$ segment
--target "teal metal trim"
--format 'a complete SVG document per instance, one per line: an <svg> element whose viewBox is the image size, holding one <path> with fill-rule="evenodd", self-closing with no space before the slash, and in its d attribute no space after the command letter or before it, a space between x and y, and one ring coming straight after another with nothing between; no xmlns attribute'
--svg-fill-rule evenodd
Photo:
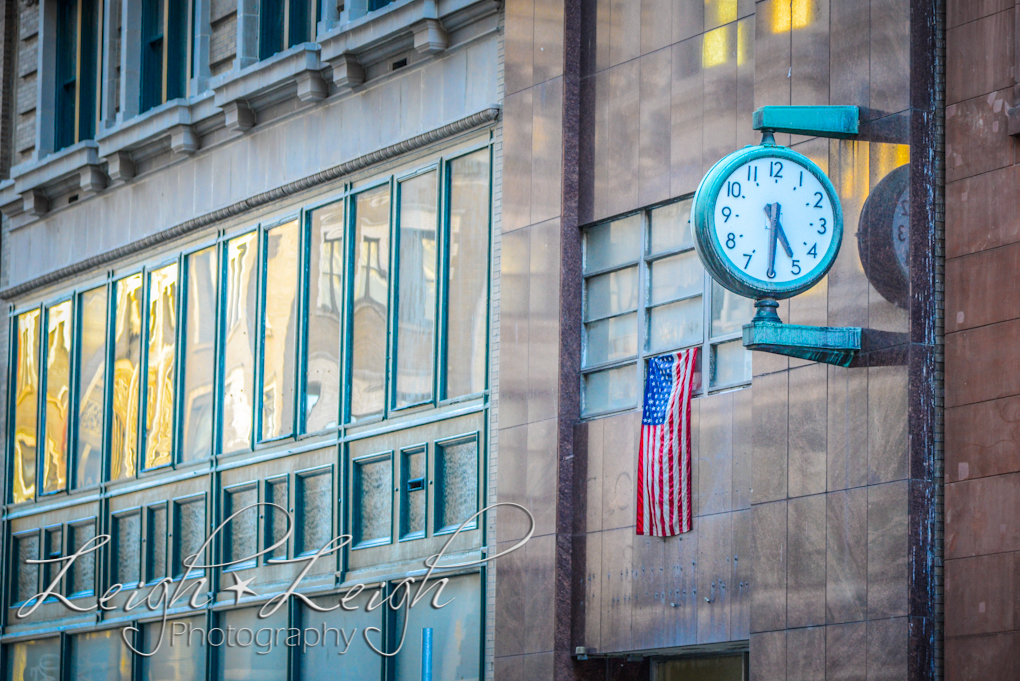
<svg viewBox="0 0 1020 681"><path fill-rule="evenodd" d="M779 321L771 321L755 318L752 322L743 326L743 344L747 349L767 352L845 367L848 367L861 348L861 329L857 327L820 327L786 324Z"/></svg>
<svg viewBox="0 0 1020 681"><path fill-rule="evenodd" d="M853 138L857 136L859 131L859 108L855 106L766 106L758 109L753 113L753 129L841 139Z"/></svg>

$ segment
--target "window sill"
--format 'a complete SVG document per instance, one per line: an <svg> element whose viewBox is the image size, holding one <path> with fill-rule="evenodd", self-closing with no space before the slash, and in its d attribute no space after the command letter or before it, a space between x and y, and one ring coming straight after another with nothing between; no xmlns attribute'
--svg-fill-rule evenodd
<svg viewBox="0 0 1020 681"><path fill-rule="evenodd" d="M106 175L102 170L98 143L93 140L86 140L39 159L18 165L11 168L11 179L0 186L0 208L10 219L24 214L34 219L49 212L51 199L70 192L78 192L86 197L105 189L107 182Z"/></svg>
<svg viewBox="0 0 1020 681"><path fill-rule="evenodd" d="M424 57L445 51L451 44L450 34L490 15L497 15L501 4L495 0L402 0L386 6L354 21L342 24L317 38L322 47L322 60L332 67L333 84L340 90L350 89L363 84L372 75L383 75L393 70L393 61L406 55Z"/></svg>
<svg viewBox="0 0 1020 681"><path fill-rule="evenodd" d="M314 43L303 43L236 72L228 73L213 81L214 103L225 113L225 125L229 130L244 132L255 126L259 112L295 96L304 103L324 99L329 93L328 85L321 72L327 67L319 60L320 46Z"/></svg>

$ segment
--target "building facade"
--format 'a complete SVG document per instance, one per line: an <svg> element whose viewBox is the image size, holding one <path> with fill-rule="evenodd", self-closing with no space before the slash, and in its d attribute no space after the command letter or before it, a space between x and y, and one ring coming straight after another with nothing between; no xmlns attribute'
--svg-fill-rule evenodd
<svg viewBox="0 0 1020 681"><path fill-rule="evenodd" d="M12 0L5 5L0 53L0 277L4 436L0 661L6 679L419 679L430 628L435 679L876 680L970 678L961 637L995 632L1003 656L1012 653L1001 629L954 629L953 581L943 590L942 481L953 489L956 468L943 474L943 291L953 304L953 271L943 277L943 213L964 220L943 197L943 179L969 183L944 145L943 120L979 120L990 92L1013 86L1014 71L975 79L952 41L968 29L976 51L1008 34L1015 8L935 0ZM720 157L759 140L751 113L766 105L856 105L861 132L852 139L776 135L826 170L841 200L845 226L840 255L822 283L779 306L784 322L862 328L862 350L848 369L744 349L741 337L754 305L713 283L697 257L689 224L692 194ZM694 530L668 539L635 535L636 466L645 367L652 356L697 347L700 367L692 410ZM953 521L987 496L956 502L950 491L949 558L1000 553L999 544L954 550ZM948 418L982 399L954 400L951 376ZM429 575L428 557L441 553L448 568ZM63 572L58 559L90 548Z"/></svg>

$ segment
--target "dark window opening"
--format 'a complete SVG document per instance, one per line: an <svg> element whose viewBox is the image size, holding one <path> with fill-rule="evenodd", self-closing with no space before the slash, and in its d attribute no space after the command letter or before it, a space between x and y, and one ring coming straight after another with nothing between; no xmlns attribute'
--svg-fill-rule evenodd
<svg viewBox="0 0 1020 681"><path fill-rule="evenodd" d="M55 81L56 95L54 138L54 150L57 151L80 141L94 138L98 111L98 96L100 48L101 10L100 0L59 0L57 8Z"/></svg>
<svg viewBox="0 0 1020 681"><path fill-rule="evenodd" d="M262 0L260 15L259 46L259 59L265 59L296 45L312 40L313 16L313 0Z"/></svg>
<svg viewBox="0 0 1020 681"><path fill-rule="evenodd" d="M188 55L189 0L145 0L142 9L142 34L141 95L140 110L144 112L167 101L187 96Z"/></svg>

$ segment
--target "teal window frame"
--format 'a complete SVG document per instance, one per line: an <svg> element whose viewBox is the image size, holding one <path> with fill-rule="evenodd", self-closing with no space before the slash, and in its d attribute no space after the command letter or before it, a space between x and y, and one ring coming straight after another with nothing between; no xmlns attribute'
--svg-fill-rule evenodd
<svg viewBox="0 0 1020 681"><path fill-rule="evenodd" d="M41 528L31 528L31 529L18 532L13 532L9 535L11 539L8 544L9 559L6 565L13 566L18 566L17 553L20 540L29 538L34 535L38 544L38 556L43 558L45 550L45 538ZM17 592L18 582L18 570L12 569L8 571L10 578L7 583L9 608L19 607L33 599L30 597L26 600L19 600ZM43 574L42 565L34 565L36 586L33 595L41 592L40 586Z"/></svg>
<svg viewBox="0 0 1020 681"><path fill-rule="evenodd" d="M100 553L97 551L92 553L94 562L93 573L93 582L90 588L82 590L80 589L72 592L70 586L66 586L72 583L74 566L64 575L65 592L68 599L91 598L98 594L101 581ZM63 539L65 550L64 555L69 555L73 550L72 539L77 528L92 525L95 531L93 536L97 537L101 532L98 516L89 516L84 518L66 522L64 526ZM78 565L77 560L74 565Z"/></svg>
<svg viewBox="0 0 1020 681"><path fill-rule="evenodd" d="M430 450L434 451L435 447L430 447L429 442L425 442L401 448L399 459L399 486L397 510L396 514L399 518L398 543L423 539L428 536L432 511L434 505L429 498L434 485L430 484L434 477L432 470L434 456ZM425 517L423 526L420 531L412 531L408 529L408 512L410 495L412 491L421 493L424 497ZM420 454L424 457L425 463L421 489L411 490L411 484L419 478L409 478L409 457Z"/></svg>
<svg viewBox="0 0 1020 681"><path fill-rule="evenodd" d="M140 584L153 584L159 580L171 577L171 555L170 546L173 520L171 514L173 510L167 500L145 505L142 512L143 526L142 534L143 540L143 545L140 575ZM154 526L153 520L154 514L161 510L164 514L164 573L160 575L154 574L154 563L156 559Z"/></svg>
<svg viewBox="0 0 1020 681"><path fill-rule="evenodd" d="M141 43L140 114L168 101L188 96L190 68L193 50L191 36L194 23L194 6L192 0L142 0Z"/></svg>
<svg viewBox="0 0 1020 681"><path fill-rule="evenodd" d="M77 295L73 293L59 297L42 305L41 316L39 359L39 402L37 418L36 499L66 493L71 489L72 457L72 446L76 444L76 440L72 438L76 431L77 419L73 418L76 400L70 389L75 385L76 356L80 345L77 333L72 334L70 353L68 409L68 432L65 447L65 489L44 492L43 487L45 472L44 460L46 441L46 396L49 380L47 368L49 351L48 340L50 309L66 302L71 302L72 312L72 329L78 314Z"/></svg>
<svg viewBox="0 0 1020 681"><path fill-rule="evenodd" d="M473 441L476 450L475 471L477 489L473 515L479 512L485 491L485 486L482 477L483 467L482 463L484 454L482 445L483 439L478 431L471 432L440 439L435 442L431 474L431 478L434 482L432 513L432 529L431 536L438 536L452 534L456 532L459 526L440 526L441 519L439 511L441 506L440 498L443 493L444 481L439 471L445 448ZM465 525L463 531L467 531L479 529L479 519L476 515L469 524Z"/></svg>
<svg viewBox="0 0 1020 681"><path fill-rule="evenodd" d="M82 141L94 138L100 114L99 89L101 78L103 0L57 0L55 73L54 152Z"/></svg>
<svg viewBox="0 0 1020 681"><path fill-rule="evenodd" d="M69 432L69 462L68 483L70 489L88 489L101 486L108 478L109 471L111 415L112 411L112 372L113 350L112 346L113 330L113 282L108 278L104 282L75 289L73 293L74 305L74 337L72 343L72 358L70 412L73 417ZM77 478L78 459L80 400L83 321L84 311L81 299L83 295L99 288L104 288L106 295L105 358L104 363L103 398L102 448L99 453L100 469L97 482L89 486L78 487L73 483Z"/></svg>
<svg viewBox="0 0 1020 681"><path fill-rule="evenodd" d="M167 503L168 509L168 527L170 535L167 540L168 559L167 564L167 577L174 582L181 581L187 570L181 566L179 574L177 571L182 559L186 557L182 548L181 515L181 508L193 504L200 505L205 519L203 526L205 534L203 541L207 541L210 529L209 524L210 510L207 492L202 492L176 497ZM189 579L207 579L206 570L196 568L190 572ZM205 550L205 555L198 558L197 564L201 565L208 564L209 554L213 547L208 545Z"/></svg>
<svg viewBox="0 0 1020 681"><path fill-rule="evenodd" d="M290 474L285 473L265 478L259 492L261 502L272 502L284 507L288 512L290 520L290 536L282 547L284 552L282 556L271 557L269 551L260 557L260 565L272 565L274 560L288 560L294 555L295 545L295 537L297 532L294 506L295 485ZM272 525L269 513L277 512L277 508L263 507L263 513L261 513L259 534L260 550L266 550L275 543L272 539ZM279 504L279 500L275 499L270 500L270 490L274 485L282 484L287 494L286 504Z"/></svg>
<svg viewBox="0 0 1020 681"><path fill-rule="evenodd" d="M388 546L394 544L395 537L394 520L397 515L397 495L393 483L397 478L396 463L398 459L393 449L350 458L349 478L351 486L348 497L351 501L348 512L350 532L352 537L349 549L353 551L383 546ZM360 525L363 501L361 491L361 466L389 460L390 466L390 475L386 491L390 496L390 516L388 520L389 531L387 536L365 540L360 537Z"/></svg>
<svg viewBox="0 0 1020 681"><path fill-rule="evenodd" d="M295 471L291 478L288 492L292 519L294 525L288 545L288 556L303 557L314 555L320 547L307 548L303 551L298 551L304 540L302 533L304 505L304 497L303 480L324 475L329 479L330 520L331 524L330 533L332 539L339 533L333 530L339 527L339 519L338 510L341 500L338 491L343 488L339 483L333 464L315 466ZM325 555L320 560L327 562L331 560L335 562L340 551L336 551L332 557ZM283 476L277 476L273 479L278 479ZM265 544L266 548L272 544Z"/></svg>
<svg viewBox="0 0 1020 681"><path fill-rule="evenodd" d="M148 508L144 506L135 506L109 513L109 520L108 529L110 536L109 548L106 552L105 569L103 573L103 583L109 585L118 583L116 559L119 555L119 534L117 524L130 516L137 516L139 525L139 543L134 549L137 555L138 563L138 580L121 584L125 590L136 588L140 585L145 584L147 554L145 538L147 530L148 516Z"/></svg>
<svg viewBox="0 0 1020 681"><path fill-rule="evenodd" d="M231 495L253 490L255 494L255 503L262 502L261 487L257 481L248 481L226 486L221 489L220 503L219 507L221 511L220 523L224 523L230 515L242 509L233 507L233 502L227 502ZM216 562L224 562L236 560L231 554L232 531L236 518L217 534L216 540L219 545L219 554L223 560ZM258 557L222 567L223 572L238 571L258 567ZM256 506L253 512L256 514L255 545L255 553L261 550L261 530L263 511L262 507Z"/></svg>

